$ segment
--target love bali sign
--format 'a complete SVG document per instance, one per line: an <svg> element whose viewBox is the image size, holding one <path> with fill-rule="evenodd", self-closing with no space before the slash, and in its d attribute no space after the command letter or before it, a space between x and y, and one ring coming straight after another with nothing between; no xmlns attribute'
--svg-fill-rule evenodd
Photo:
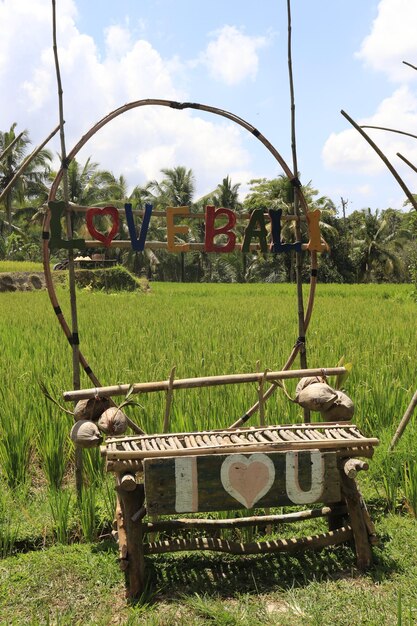
<svg viewBox="0 0 417 626"><path fill-rule="evenodd" d="M283 217L281 209L271 209L266 213L264 209L254 209L250 215L241 243L237 243L237 235L235 231L237 216L233 210L226 208L206 205L204 217L204 242L201 248L204 253L229 253L239 248L242 252L249 252L254 244L263 253L277 253L306 250L320 252L328 249L327 244L322 240L320 232L320 218L321 212L317 210L307 213L308 242L297 241L288 243L282 241L282 223ZM116 247L122 243L120 239L116 239L120 229L120 221L119 210L112 206L86 209L86 226L94 242L78 239L65 240L62 236L61 221L66 206L64 201L52 201L48 203L51 212L49 244L49 249L84 249L101 242L106 249L112 245ZM179 238L185 239L190 230L186 224L179 224L177 220L182 217L184 219L194 217L187 205L178 207L167 207L165 215L166 221L166 238L165 247L169 252L184 253L191 249L190 244L178 242ZM146 246L152 247L152 242L146 242L153 209L151 204L145 204L142 222L138 231L134 220L132 206L129 202L123 206L130 239L131 248L137 252L142 252ZM102 217L108 218L111 223L110 229L104 233L96 228L95 220Z"/></svg>

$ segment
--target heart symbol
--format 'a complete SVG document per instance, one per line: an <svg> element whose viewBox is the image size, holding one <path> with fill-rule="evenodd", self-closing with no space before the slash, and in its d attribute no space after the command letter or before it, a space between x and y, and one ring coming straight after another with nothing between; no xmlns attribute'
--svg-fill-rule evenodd
<svg viewBox="0 0 417 626"><path fill-rule="evenodd" d="M221 467L221 482L226 492L247 508L252 508L256 502L260 500L270 489L275 479L275 468L273 462L267 455L260 453L255 453L248 457L241 454L234 454L227 456Z"/></svg>
<svg viewBox="0 0 417 626"><path fill-rule="evenodd" d="M86 221L88 230L91 236L104 244L105 247L109 247L112 241L119 229L119 214L117 208L110 206L102 208L90 208L86 214ZM107 234L103 234L94 227L94 219L96 215L101 216L108 215L112 217L112 226L110 230Z"/></svg>

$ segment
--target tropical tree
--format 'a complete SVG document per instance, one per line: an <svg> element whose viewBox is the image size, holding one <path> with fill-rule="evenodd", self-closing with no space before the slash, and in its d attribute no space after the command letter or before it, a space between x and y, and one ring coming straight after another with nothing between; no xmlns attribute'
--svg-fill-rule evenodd
<svg viewBox="0 0 417 626"><path fill-rule="evenodd" d="M378 210L374 213L369 208L352 214L349 219L350 223L355 225L353 244L353 252L357 270L358 279L367 282L374 280L384 280L388 277L400 279L404 276L404 266L399 253L403 248L404 242L411 237L411 233L405 229L392 229L392 222L387 215L380 214Z"/></svg>
<svg viewBox="0 0 417 626"><path fill-rule="evenodd" d="M13 223L13 213L15 209L28 207L31 202L38 206L44 202L47 196L47 189L46 182L50 175L50 165L52 158L50 151L43 149L31 161L12 187L6 194L2 201L4 217L2 221L6 223L7 231L20 230ZM15 122L7 132L0 131L0 154L3 155L0 160L0 190L5 189L16 173L27 155L31 141L28 133L25 129L19 136L15 134L16 124Z"/></svg>

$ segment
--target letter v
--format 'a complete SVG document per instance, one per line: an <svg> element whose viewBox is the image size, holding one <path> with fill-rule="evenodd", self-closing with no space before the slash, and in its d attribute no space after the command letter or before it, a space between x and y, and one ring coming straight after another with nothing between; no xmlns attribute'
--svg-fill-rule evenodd
<svg viewBox="0 0 417 626"><path fill-rule="evenodd" d="M127 224L132 245L132 249L137 252L140 252L144 250L150 220L153 208L151 204L146 203L142 224L139 236L139 238L137 238L136 230L133 217L132 206L129 202L124 205Z"/></svg>

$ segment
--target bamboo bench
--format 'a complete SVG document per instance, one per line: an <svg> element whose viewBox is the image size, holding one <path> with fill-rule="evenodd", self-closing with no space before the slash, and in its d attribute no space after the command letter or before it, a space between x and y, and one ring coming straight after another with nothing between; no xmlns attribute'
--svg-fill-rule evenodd
<svg viewBox="0 0 417 626"><path fill-rule="evenodd" d="M139 597L145 586L145 555L180 551L207 550L244 555L279 552L294 552L331 546L353 540L358 567L363 570L372 563L371 546L375 539L375 530L355 481L357 471L369 469L366 459L371 458L378 439L364 436L356 425L346 422L322 422L180 433L108 437L101 449L108 472L115 472L117 497L116 520L120 566L126 572L129 598ZM216 537L218 529L290 523L315 518L327 518L328 531L313 536L242 543ZM227 519L202 519L191 514L248 509L253 515ZM305 509L279 514L269 514L269 508L300 506ZM92 390L64 393L66 399L87 397ZM125 392L123 385L93 391L119 393ZM155 533L168 533L168 539L156 540ZM208 537L195 536L196 531L207 531ZM254 514L254 509L266 510L266 514ZM145 535L151 535L151 540L145 541ZM194 537L186 536L192 530Z"/></svg>

